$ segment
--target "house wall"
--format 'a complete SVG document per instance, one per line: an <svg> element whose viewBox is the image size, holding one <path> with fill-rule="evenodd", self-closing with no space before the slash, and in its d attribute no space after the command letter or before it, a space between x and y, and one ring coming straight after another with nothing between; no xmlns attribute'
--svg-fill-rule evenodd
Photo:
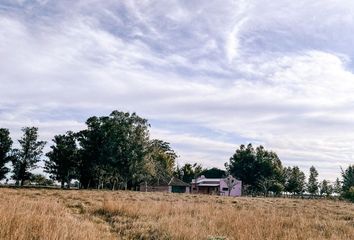
<svg viewBox="0 0 354 240"><path fill-rule="evenodd" d="M188 190L189 190L189 187L181 186L170 186L171 188L171 192L176 193L186 193L188 188ZM190 192L188 191L188 193Z"/></svg>
<svg viewBox="0 0 354 240"><path fill-rule="evenodd" d="M237 180L236 181L236 185L231 189L230 196L241 196L241 194L242 182ZM223 189L228 187L226 183L222 178L220 181L220 195L223 195L228 196L228 191L224 191Z"/></svg>
<svg viewBox="0 0 354 240"><path fill-rule="evenodd" d="M192 193L199 194L218 194L219 192L219 187L209 186L199 186L193 190L193 187L192 189Z"/></svg>

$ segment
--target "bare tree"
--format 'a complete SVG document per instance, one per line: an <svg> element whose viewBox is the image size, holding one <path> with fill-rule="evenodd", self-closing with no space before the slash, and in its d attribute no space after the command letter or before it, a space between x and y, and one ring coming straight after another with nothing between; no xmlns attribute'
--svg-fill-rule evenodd
<svg viewBox="0 0 354 240"><path fill-rule="evenodd" d="M231 191L233 188L233 187L237 185L237 180L233 177L230 175L224 179L224 181L226 184L228 188L228 196L230 196L231 192Z"/></svg>

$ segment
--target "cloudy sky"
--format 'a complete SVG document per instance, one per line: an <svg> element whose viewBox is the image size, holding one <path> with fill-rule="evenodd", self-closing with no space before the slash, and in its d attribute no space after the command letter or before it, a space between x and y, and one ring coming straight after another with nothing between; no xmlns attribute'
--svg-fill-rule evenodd
<svg viewBox="0 0 354 240"><path fill-rule="evenodd" d="M307 173L310 166L314 165L320 171L320 177L333 180L340 174L340 165L344 168L354 161L354 2L350 0L297 0L175 1L63 0L0 0L0 126L11 129L13 138L19 138L21 126L39 126L41 138L49 141L56 134L84 128L84 122L89 116L109 114L112 110L133 111L149 119L151 126L151 136L169 141L180 156L179 163L190 162L199 162L208 167L222 167L240 144L252 142L276 151L285 165L297 165Z"/></svg>

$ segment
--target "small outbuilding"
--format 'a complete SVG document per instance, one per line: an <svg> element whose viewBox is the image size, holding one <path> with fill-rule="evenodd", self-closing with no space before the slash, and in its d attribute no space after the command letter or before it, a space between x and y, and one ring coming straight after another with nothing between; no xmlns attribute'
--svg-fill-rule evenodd
<svg viewBox="0 0 354 240"><path fill-rule="evenodd" d="M145 192L160 192L181 193L189 193L190 191L190 185L175 177L173 177L168 180L160 179L154 181L148 182L142 182L140 185L140 191Z"/></svg>

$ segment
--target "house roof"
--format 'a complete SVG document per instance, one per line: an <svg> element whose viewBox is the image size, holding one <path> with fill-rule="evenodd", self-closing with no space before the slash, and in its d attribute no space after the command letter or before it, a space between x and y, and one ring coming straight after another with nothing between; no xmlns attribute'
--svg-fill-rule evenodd
<svg viewBox="0 0 354 240"><path fill-rule="evenodd" d="M202 183L197 185L200 187L206 186L211 187L216 187L221 185L216 183L215 184L207 183L206 183Z"/></svg>
<svg viewBox="0 0 354 240"><path fill-rule="evenodd" d="M225 181L226 178L206 178L203 176L202 176L198 178L196 182L194 178L192 181L192 184L195 184L195 181L198 186L214 186L212 187L219 186L221 182L221 181ZM242 182L240 180L234 179L238 182Z"/></svg>
<svg viewBox="0 0 354 240"><path fill-rule="evenodd" d="M169 179L163 178L158 180L160 181L156 181L156 180L148 182L148 185L151 186L184 186L186 187L191 186L187 183L186 183L179 179L175 177L172 177L172 178L168 180ZM143 185L146 183L142 182L141 185Z"/></svg>
<svg viewBox="0 0 354 240"><path fill-rule="evenodd" d="M198 185L200 183L207 183L207 182L211 183L211 182L215 183L219 183L221 179L222 178L198 178L197 181ZM192 183L195 183L195 179L192 179Z"/></svg>
<svg viewBox="0 0 354 240"><path fill-rule="evenodd" d="M184 186L186 187L191 186L187 183L186 183L179 179L175 177L172 177L168 184L170 186Z"/></svg>

